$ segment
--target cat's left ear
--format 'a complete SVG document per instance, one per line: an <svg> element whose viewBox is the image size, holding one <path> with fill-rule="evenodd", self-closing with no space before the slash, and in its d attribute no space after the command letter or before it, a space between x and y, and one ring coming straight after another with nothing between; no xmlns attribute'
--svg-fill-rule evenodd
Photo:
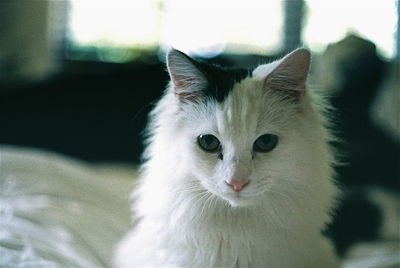
<svg viewBox="0 0 400 268"><path fill-rule="evenodd" d="M302 48L303 49L298 49L285 56L284 58L274 63L273 69L265 78L265 87L281 94L286 98L292 100L290 101L298 102L305 93L306 91L306 82L308 75L310 67L311 56L309 50Z"/></svg>
<svg viewBox="0 0 400 268"><path fill-rule="evenodd" d="M208 85L208 81L206 77L199 67L197 62L182 52L175 49L172 49L167 55L167 66L170 77L173 84L174 90L177 95L181 101L193 100L202 96L202 94Z"/></svg>

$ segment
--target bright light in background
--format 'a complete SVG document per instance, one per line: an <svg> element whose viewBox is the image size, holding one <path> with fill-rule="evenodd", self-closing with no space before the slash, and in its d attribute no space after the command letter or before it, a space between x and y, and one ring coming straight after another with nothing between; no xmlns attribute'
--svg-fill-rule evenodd
<svg viewBox="0 0 400 268"><path fill-rule="evenodd" d="M243 1L221 0L164 0L117 0L113 1L105 0L72 0L70 26L73 42L79 46L108 46L133 47L158 46L160 42L164 48L173 46L186 52L204 55L217 54L228 48L238 53L255 52L263 53L273 50L278 50L280 45L282 32L282 1L249 0ZM161 10L162 3L164 3L164 10ZM159 36L162 31L161 39Z"/></svg>
<svg viewBox="0 0 400 268"><path fill-rule="evenodd" d="M70 32L74 43L80 46L104 46L135 47L157 46L159 37L159 23L160 17L158 5L160 1L126 0L117 0L113 1L107 0L71 0Z"/></svg>
<svg viewBox="0 0 400 268"><path fill-rule="evenodd" d="M313 0L306 0L307 7L306 24L303 33L303 40L311 49L319 51L325 49L326 45L330 43L339 41L349 33L353 33L370 40L374 42L380 52L385 56L389 58L394 57L395 35L397 19L396 4L396 0L346 0L329 1Z"/></svg>
<svg viewBox="0 0 400 268"><path fill-rule="evenodd" d="M282 48L283 32L283 0L277 0L113 0L71 0L70 35L73 44L82 47L141 49L153 49L159 46L165 49L172 46L188 53L206 56L212 56L225 51L236 53L244 53L273 54ZM334 1L312 0L304 0L307 6L303 34L303 42L312 49L320 52L330 43L339 41L350 32L370 40L376 44L379 51L385 56L390 58L394 56L395 31L397 16L395 4L397 0L338 0ZM120 57L121 61L130 60L125 57Z"/></svg>
<svg viewBox="0 0 400 268"><path fill-rule="evenodd" d="M172 46L185 52L203 55L214 55L219 53L226 49L232 51L241 53L252 52L266 53L268 51L275 51L280 48L282 37L282 20L283 18L282 1L248 0L244 1L224 0L204 0L200 1L196 0L167 0L166 5L163 32L161 42L164 46Z"/></svg>

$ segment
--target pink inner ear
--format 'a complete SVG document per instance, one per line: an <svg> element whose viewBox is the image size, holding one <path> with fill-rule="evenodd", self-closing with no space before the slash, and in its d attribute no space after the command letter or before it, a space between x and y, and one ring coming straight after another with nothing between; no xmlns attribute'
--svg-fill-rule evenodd
<svg viewBox="0 0 400 268"><path fill-rule="evenodd" d="M295 83L296 81L299 85L304 84L307 78L310 66L310 51L303 49L299 49L287 55L273 72L277 71L292 78Z"/></svg>
<svg viewBox="0 0 400 268"><path fill-rule="evenodd" d="M193 90L193 87L200 88L201 79L194 77L187 77L181 76L177 77L175 76L170 77L172 78L175 90L175 94L179 97L179 100L184 101L192 101L198 100L202 98L201 91L199 91Z"/></svg>
<svg viewBox="0 0 400 268"><path fill-rule="evenodd" d="M198 68L195 61L188 56L181 52L176 50L171 50L167 57L167 65L169 74L171 79L174 86L175 93L179 98L180 100L185 101L189 100L191 101L202 97L202 90L204 90L207 85L207 81L205 77L202 72Z"/></svg>
<svg viewBox="0 0 400 268"><path fill-rule="evenodd" d="M199 82L199 79L194 77L193 77L174 76L172 78L176 90L180 90L184 89L184 88Z"/></svg>
<svg viewBox="0 0 400 268"><path fill-rule="evenodd" d="M265 87L273 90L280 93L284 96L290 99L297 101L305 94L305 85L307 78L310 65L310 55L309 51L304 49L300 49L293 52L282 59L275 68L265 79Z"/></svg>

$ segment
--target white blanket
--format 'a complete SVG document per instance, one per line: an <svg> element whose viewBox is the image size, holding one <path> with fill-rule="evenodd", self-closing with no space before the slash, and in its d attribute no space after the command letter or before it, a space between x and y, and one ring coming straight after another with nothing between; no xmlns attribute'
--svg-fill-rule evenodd
<svg viewBox="0 0 400 268"><path fill-rule="evenodd" d="M0 267L109 267L113 246L130 227L129 192L133 189L136 176L135 169L120 165L90 165L84 162L57 154L44 151L0 145ZM400 267L399 240L393 241L378 241L373 243L358 245L344 262L345 268L390 267Z"/></svg>
<svg viewBox="0 0 400 268"><path fill-rule="evenodd" d="M134 171L123 167L91 166L83 162L48 152L8 147L0 144L0 257L0 267L105 267L109 265L112 249L115 243L129 227L129 218L128 197L135 176Z"/></svg>

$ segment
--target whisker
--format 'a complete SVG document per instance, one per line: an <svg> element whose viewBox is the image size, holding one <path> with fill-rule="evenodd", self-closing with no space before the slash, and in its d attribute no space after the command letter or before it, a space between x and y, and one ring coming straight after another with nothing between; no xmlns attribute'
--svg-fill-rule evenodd
<svg viewBox="0 0 400 268"><path fill-rule="evenodd" d="M185 185L183 186L177 190L171 190L171 193L177 194L189 192L197 192L208 191L202 187L201 187L198 185Z"/></svg>
<svg viewBox="0 0 400 268"><path fill-rule="evenodd" d="M217 201L217 197L213 194L211 194L210 198L211 197L208 205L208 209L210 209L210 210L214 207L215 207L214 203L215 205Z"/></svg>
<svg viewBox="0 0 400 268"><path fill-rule="evenodd" d="M188 193L204 192L205 192L208 190L202 189L179 189L181 190L172 191L170 192L175 194Z"/></svg>
<svg viewBox="0 0 400 268"><path fill-rule="evenodd" d="M283 197L288 200L293 200L293 198L289 195L285 194L280 191L278 191L274 189L266 189L265 193L266 192L270 192L274 194L277 194Z"/></svg>
<svg viewBox="0 0 400 268"><path fill-rule="evenodd" d="M205 201L201 203L201 206L200 217L203 217L205 210L204 210L207 203L207 201L210 197L211 195L212 197L211 193L208 192L202 196L198 201L197 199L197 202L201 202L199 201L204 199L205 196L206 198L206 200Z"/></svg>

